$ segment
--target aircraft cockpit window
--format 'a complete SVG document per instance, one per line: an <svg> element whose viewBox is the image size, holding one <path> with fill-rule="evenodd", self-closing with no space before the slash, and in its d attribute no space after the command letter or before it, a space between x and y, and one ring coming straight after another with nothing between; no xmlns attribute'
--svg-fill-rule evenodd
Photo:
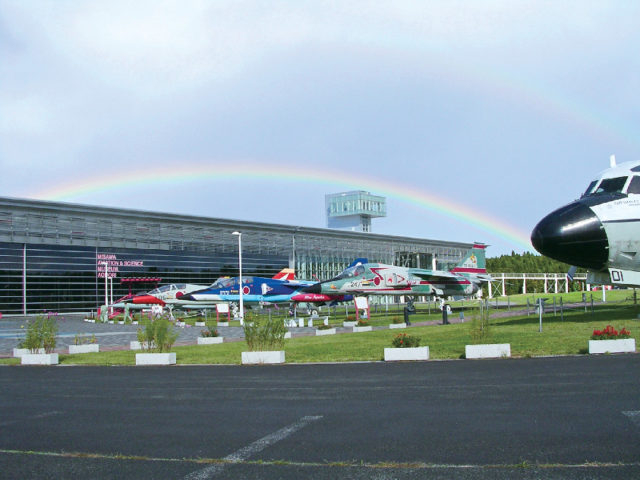
<svg viewBox="0 0 640 480"><path fill-rule="evenodd" d="M232 278L227 277L225 278L220 278L215 281L211 286L211 288L229 288L233 286L235 282L236 281Z"/></svg>
<svg viewBox="0 0 640 480"><path fill-rule="evenodd" d="M599 181L595 180L591 182L584 193L583 196L586 196L592 194L594 189L598 182Z"/></svg>
<svg viewBox="0 0 640 480"><path fill-rule="evenodd" d="M596 194L607 193L621 193L627 180L627 177L617 177L615 178L611 178L603 179L594 193Z"/></svg>
<svg viewBox="0 0 640 480"><path fill-rule="evenodd" d="M640 194L640 176L633 176L630 183L628 188L627 191L628 194Z"/></svg>
<svg viewBox="0 0 640 480"><path fill-rule="evenodd" d="M365 270L364 265L357 265L349 268L344 271L332 280L340 280L355 277L364 274Z"/></svg>
<svg viewBox="0 0 640 480"><path fill-rule="evenodd" d="M153 294L152 295L169 291L171 288L172 290L173 285L166 285L159 287L149 292L149 294Z"/></svg>
<svg viewBox="0 0 640 480"><path fill-rule="evenodd" d="M179 290L184 290L186 288L186 284L177 284L173 286L175 287L175 288Z"/></svg>

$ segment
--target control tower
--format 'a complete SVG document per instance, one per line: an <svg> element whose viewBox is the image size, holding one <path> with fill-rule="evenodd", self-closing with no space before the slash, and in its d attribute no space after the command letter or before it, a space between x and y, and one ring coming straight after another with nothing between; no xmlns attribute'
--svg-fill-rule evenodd
<svg viewBox="0 0 640 480"><path fill-rule="evenodd" d="M329 194L325 195L325 208L327 215L327 227L346 230L365 232L371 232L371 217L386 217L386 198L381 196L374 195L369 192L363 191L352 191L343 193Z"/></svg>

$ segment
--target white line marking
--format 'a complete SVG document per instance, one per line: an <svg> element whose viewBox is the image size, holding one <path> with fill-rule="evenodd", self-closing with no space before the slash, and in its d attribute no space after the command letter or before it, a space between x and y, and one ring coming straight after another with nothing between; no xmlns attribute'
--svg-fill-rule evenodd
<svg viewBox="0 0 640 480"><path fill-rule="evenodd" d="M636 426L640 428L640 411L623 411L622 413L630 419Z"/></svg>
<svg viewBox="0 0 640 480"><path fill-rule="evenodd" d="M224 463L213 465L192 473L186 476L184 480L206 480L222 472L228 464L238 463L248 459L255 454L263 450L269 446L282 440L311 423L315 421L320 420L323 416L305 416L296 422L262 438L243 448L223 458Z"/></svg>
<svg viewBox="0 0 640 480"><path fill-rule="evenodd" d="M11 425L25 421L45 418L51 416L62 414L62 412L58 411L52 411L50 412L46 412L28 417L24 419L18 420L14 420L6 422L0 423L0 427L8 426Z"/></svg>

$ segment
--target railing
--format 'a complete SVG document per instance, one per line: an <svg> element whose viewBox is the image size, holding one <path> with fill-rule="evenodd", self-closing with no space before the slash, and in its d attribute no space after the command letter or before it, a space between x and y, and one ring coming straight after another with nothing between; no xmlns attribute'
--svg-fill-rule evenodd
<svg viewBox="0 0 640 480"><path fill-rule="evenodd" d="M488 282L488 288L489 298L493 298L494 292L502 296L506 296L506 281L511 280L519 280L523 282L521 293L527 294L527 281L544 281L544 293L550 293L550 288L555 293L560 293L561 291L568 292L570 282L567 277L567 273L490 273L492 281ZM586 283L587 275L583 273L579 274L574 274L573 281L578 281Z"/></svg>

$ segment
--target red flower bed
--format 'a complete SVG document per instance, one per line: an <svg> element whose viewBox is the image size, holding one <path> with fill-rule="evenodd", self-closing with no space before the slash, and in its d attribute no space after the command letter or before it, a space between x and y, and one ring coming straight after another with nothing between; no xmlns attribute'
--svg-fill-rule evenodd
<svg viewBox="0 0 640 480"><path fill-rule="evenodd" d="M611 325L607 325L604 330L594 330L591 339L594 340L610 340L623 339L630 338L630 332L623 327L622 330L618 331Z"/></svg>

